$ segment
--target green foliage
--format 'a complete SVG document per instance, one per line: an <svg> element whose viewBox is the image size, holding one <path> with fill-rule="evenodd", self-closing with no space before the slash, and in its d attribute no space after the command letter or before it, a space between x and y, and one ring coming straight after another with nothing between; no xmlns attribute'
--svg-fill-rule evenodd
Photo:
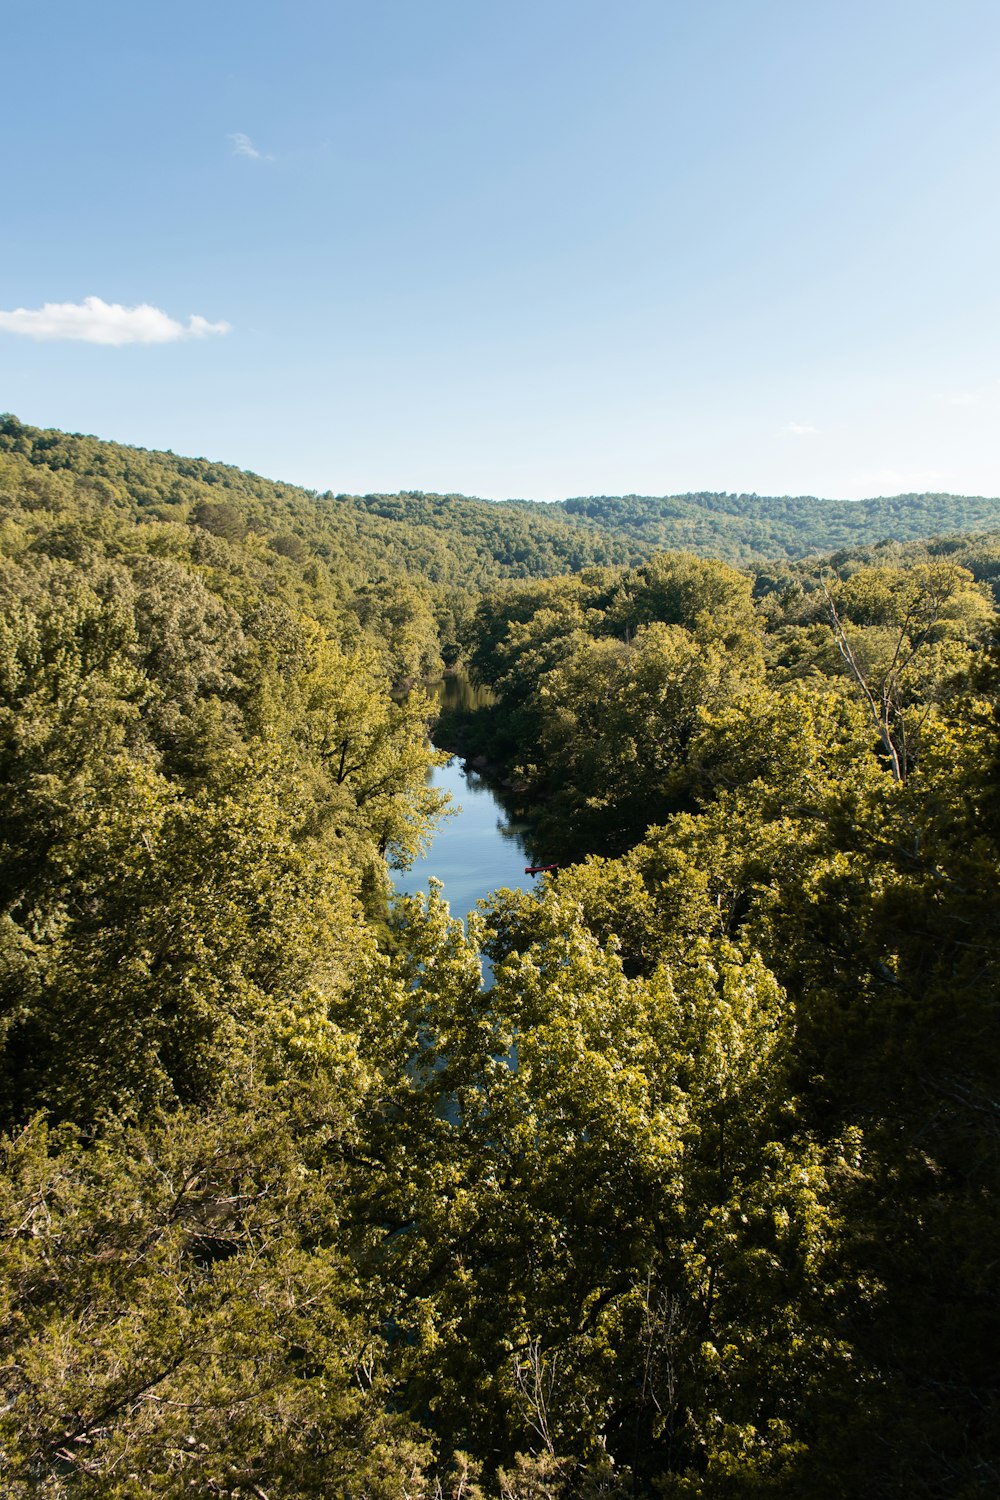
<svg viewBox="0 0 1000 1500"><path fill-rule="evenodd" d="M180 799L156 776L118 763L77 793L84 796L49 849L44 881L9 909L3 939L6 1039L2 1075L5 1115L16 1120L40 1105L64 1118L86 1121L107 1108L143 1108L173 1099L206 1103L219 1094L230 1072L250 1069L265 1079L287 1076L299 1061L312 1064L336 1043L327 1019L331 999L345 982L359 938L347 880L296 844L288 823L287 782L280 766L234 766L232 786Z"/></svg>
<svg viewBox="0 0 1000 1500"><path fill-rule="evenodd" d="M1000 926L1000 673L993 606L1000 552L991 538L863 547L865 507L825 512L847 549L822 566L778 562L752 575L691 554L653 555L653 542L681 533L705 551L799 550L800 503L714 496L505 507L441 496L316 496L217 465L34 430L5 418L0 431L0 1455L4 1496L355 1496L359 1500L730 1500L873 1496L958 1500L994 1493L1000 1448L996 1372ZM451 728L513 774L549 845L591 855L524 892L496 892L464 930L435 892L388 908L389 870L420 850L441 807L429 787L431 699L416 683L437 671L467 653L487 702L452 715ZM874 504L883 531L950 514L945 496Z"/></svg>
<svg viewBox="0 0 1000 1500"><path fill-rule="evenodd" d="M8 417L0 419L0 471L21 475L41 506L73 485L122 514L189 523L236 544L250 531L270 539L277 555L302 563L295 537L338 578L358 583L380 576L426 580L438 587L479 591L503 579L535 578L604 566L635 564L662 550L687 551L741 565L765 559L798 559L839 548L860 548L889 536L905 541L947 532L995 531L1000 523L1000 500L927 494L848 503L801 497L775 498L704 493L671 497L594 497L547 504L522 501L493 502L416 492L388 495L316 494L217 463L131 448L79 435L39 430ZM988 548L981 565L996 575L996 553Z"/></svg>
<svg viewBox="0 0 1000 1500"><path fill-rule="evenodd" d="M498 694L498 707L483 717L492 731L485 749L491 759L513 761L516 780L530 793L543 799L538 822L543 843L563 855L598 849L621 853L647 828L690 800L689 748L705 715L754 690L763 673L760 627L752 604L750 580L723 564L680 555L657 557L640 569L597 573L514 589L483 600L472 625L477 643L470 659L474 671Z"/></svg>
<svg viewBox="0 0 1000 1500"><path fill-rule="evenodd" d="M286 1076L302 1057L321 1057L327 1042L329 1007L371 939L359 902L378 912L388 888L385 858L405 864L419 845L441 800L426 788L428 703L418 694L394 702L373 646L341 646L325 626L264 593L251 570L224 573L154 549L124 551L113 524L86 543L86 567L44 536L0 564L0 1028L6 1043L0 1063L0 1109L12 1124L37 1107L84 1124L108 1109L146 1108L159 1101L205 1102L217 1095L229 1070L253 1066L261 1077Z"/></svg>
<svg viewBox="0 0 1000 1500"><path fill-rule="evenodd" d="M923 493L852 502L818 500L812 497L769 497L702 492L672 497L593 497L563 501L560 509L583 524L600 527L641 547L645 555L659 549L685 550L743 566L761 559L799 559L841 548L856 552L872 543L884 547L945 533L997 530L999 505L997 499Z"/></svg>
<svg viewBox="0 0 1000 1500"><path fill-rule="evenodd" d="M307 1089L290 1107L279 1095L255 1090L231 1110L155 1115L143 1126L113 1124L89 1140L68 1129L53 1134L38 1119L2 1144L0 1271L5 1359L0 1437L5 1493L11 1497L101 1496L124 1500L150 1494L316 1496L349 1490L381 1500L429 1492L421 1480L429 1455L418 1431L385 1409L384 1349L364 1318L361 1290L336 1231L340 1202L339 1166L351 1140L352 1097L363 1077L347 1055L335 1086Z"/></svg>
<svg viewBox="0 0 1000 1500"><path fill-rule="evenodd" d="M975 588L970 574L952 564L918 565L909 570L868 569L849 578L838 591L839 601L826 590L836 644L849 674L867 706L897 780L904 780L916 752L921 709L952 691L969 675L970 647L981 645L989 630L992 612L982 590ZM847 619L865 628L860 632L848 629Z"/></svg>
<svg viewBox="0 0 1000 1500"><path fill-rule="evenodd" d="M845 1152L858 1156L859 1136L820 1145L796 1130L788 1093L790 1039L780 988L760 960L706 934L688 963L629 980L611 944L597 942L557 885L540 899L500 894L485 915L479 936L493 960L495 982L486 996L478 991L475 952L438 904L405 909L408 954L390 1004L407 1015L392 1104L378 1133L382 1181L391 1189L369 1210L382 1227L371 1248L372 1262L406 1335L411 1408L430 1411L445 1441L474 1451L529 1452L560 1459L579 1476L603 1454L642 1484L726 1465L734 1430L773 1464L767 1433L794 1431L800 1408L841 1371L850 1351L811 1339L824 1306L850 1295L836 1274L834 1253L842 1232L834 1195Z"/></svg>

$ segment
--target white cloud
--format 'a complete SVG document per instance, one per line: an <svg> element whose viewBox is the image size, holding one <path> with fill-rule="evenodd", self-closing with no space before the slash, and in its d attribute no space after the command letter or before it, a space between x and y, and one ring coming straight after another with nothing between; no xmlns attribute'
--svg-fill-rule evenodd
<svg viewBox="0 0 1000 1500"><path fill-rule="evenodd" d="M192 315L186 325L147 303L128 308L120 304L108 304L98 297L90 296L81 303L48 303L38 309L18 308L12 311L0 311L0 330L39 340L73 340L106 345L157 344L230 332L230 325L225 322L213 323L198 315Z"/></svg>
<svg viewBox="0 0 1000 1500"><path fill-rule="evenodd" d="M262 152L255 147L250 137L243 132L234 132L229 134L227 138L233 143L233 154L249 159L269 161L275 159L270 154Z"/></svg>
<svg viewBox="0 0 1000 1500"><path fill-rule="evenodd" d="M817 435L821 430L810 424L791 422L782 427L782 431L798 436Z"/></svg>
<svg viewBox="0 0 1000 1500"><path fill-rule="evenodd" d="M224 334L231 331L231 326L228 322L220 321L213 323L197 314L193 314L189 317L187 329L183 330L182 337L200 338L214 334Z"/></svg>

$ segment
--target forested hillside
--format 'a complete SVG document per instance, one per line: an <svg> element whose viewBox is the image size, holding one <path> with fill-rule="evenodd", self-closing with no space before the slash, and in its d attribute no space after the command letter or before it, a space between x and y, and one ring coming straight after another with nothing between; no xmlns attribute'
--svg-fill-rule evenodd
<svg viewBox="0 0 1000 1500"><path fill-rule="evenodd" d="M282 554L327 565L339 579L356 583L378 573L405 573L438 586L476 590L502 579L546 576L596 565L637 563L656 550L678 549L737 563L787 560L890 540L902 542L950 533L1000 530L1000 499L918 494L852 503L801 497L774 498L705 493L661 498L640 497L572 499L548 505L523 501L489 502L456 495L405 494L356 496L314 492L270 481L226 465L29 427L10 417L0 419L0 452L44 474L63 473L86 483L94 500L130 515L185 522L193 515L214 531L257 535Z"/></svg>
<svg viewBox="0 0 1000 1500"><path fill-rule="evenodd" d="M819 561L790 561L791 533L755 571L638 541L643 502L600 502L596 517L449 498L316 496L219 466L25 428L6 418L0 432L0 1473L11 1500L195 1495L372 1500L734 1500L995 1495L1000 1478L1000 1306L996 1258L1000 1160L996 1081L1000 1058L1000 654L997 643L998 537L885 538L886 520ZM419 683L456 658L493 689L494 704L438 724L437 740L486 758L516 787L560 868L528 893L496 892L464 931L437 896L390 902L390 869L411 859L441 811L429 786L431 701ZM794 502L760 502L777 528ZM608 504L634 517L602 530ZM905 514L942 515L928 497Z"/></svg>
<svg viewBox="0 0 1000 1500"><path fill-rule="evenodd" d="M855 502L820 500L813 497L773 497L704 493L667 497L596 497L566 500L559 506L568 516L591 521L645 553L652 549L680 549L745 565L784 557L790 560L886 540L902 542L949 533L997 529L1000 524L1000 501L992 498L916 493Z"/></svg>

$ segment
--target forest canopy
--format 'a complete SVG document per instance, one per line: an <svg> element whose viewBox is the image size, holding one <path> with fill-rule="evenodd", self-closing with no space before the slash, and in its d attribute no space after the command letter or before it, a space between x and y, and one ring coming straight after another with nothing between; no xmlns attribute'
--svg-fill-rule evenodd
<svg viewBox="0 0 1000 1500"><path fill-rule="evenodd" d="M0 1473L12 1499L169 1495L517 1500L900 1496L963 1500L1000 1484L1000 1328L995 1245L1000 1159L995 1080L1000 1062L1000 654L997 637L1000 502L929 496L847 505L727 496L495 504L458 497L317 495L226 467L23 426L0 422ZM436 743L487 763L515 789L560 868L529 891L495 891L464 928L437 893L393 901L391 875L425 846L443 806L428 782L436 708L426 686L455 663L492 691L492 703L438 720Z"/></svg>

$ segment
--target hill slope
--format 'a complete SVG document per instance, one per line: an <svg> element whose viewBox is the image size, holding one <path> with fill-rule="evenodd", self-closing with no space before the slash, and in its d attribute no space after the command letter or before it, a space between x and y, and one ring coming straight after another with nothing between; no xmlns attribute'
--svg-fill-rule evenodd
<svg viewBox="0 0 1000 1500"><path fill-rule="evenodd" d="M682 549L736 563L797 559L839 548L864 546L888 538L906 542L944 533L1000 529L1000 499L920 493L860 502L705 493L668 497L590 497L549 504L526 501L490 502L462 496L406 492L395 495L321 494L203 459L149 451L84 436L31 428L8 416L0 419L0 458L23 479L29 471L72 474L99 504L143 518L197 523L218 534L258 532L276 551L303 561L312 555L355 583L373 575L408 574L439 586L473 590L501 579L574 572L588 566L639 562L658 549Z"/></svg>

